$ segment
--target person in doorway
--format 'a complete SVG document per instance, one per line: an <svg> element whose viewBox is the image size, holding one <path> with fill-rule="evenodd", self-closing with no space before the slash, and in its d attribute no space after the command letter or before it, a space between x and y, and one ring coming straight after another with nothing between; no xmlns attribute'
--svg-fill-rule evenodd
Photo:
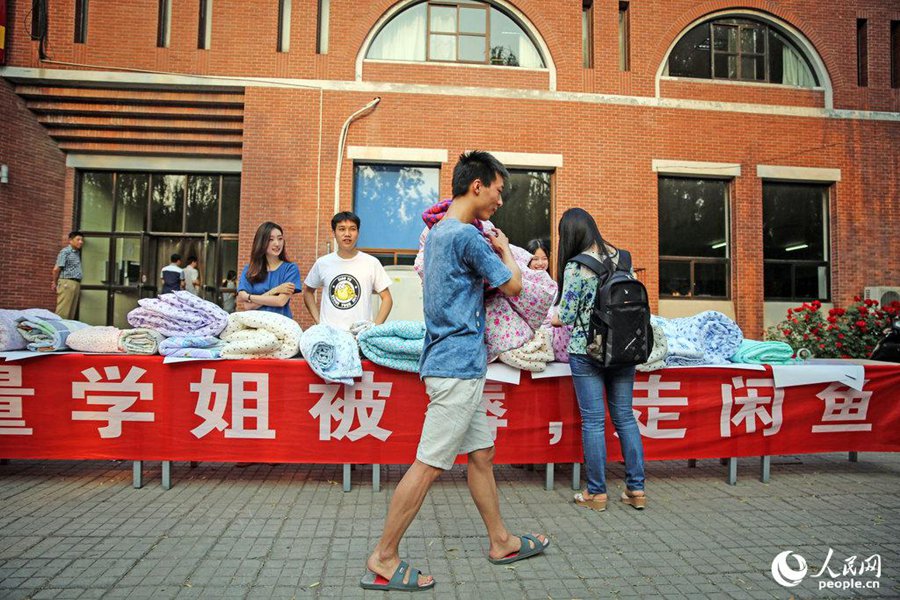
<svg viewBox="0 0 900 600"><path fill-rule="evenodd" d="M77 312L80 295L80 288L83 275L81 256L81 251L84 241L83 234L79 231L71 231L68 235L68 245L59 252L52 273L51 289L56 292L57 296L56 308L55 312L63 319L74 319Z"/></svg>
<svg viewBox="0 0 900 600"><path fill-rule="evenodd" d="M356 246L359 234L360 218L352 212L339 212L332 218L331 225L337 250L317 259L304 281L303 296L305 306L316 323L325 323L347 331L353 324L363 321L372 321L371 297L373 293L379 294L381 301L379 311L374 320L375 325L384 323L391 311L393 302L390 290L391 280L381 263L374 257L358 250ZM315 294L317 289L322 289L321 307L316 305Z"/></svg>
<svg viewBox="0 0 900 600"><path fill-rule="evenodd" d="M236 308L236 303L237 275L235 270L229 270L225 278L221 283L221 287L226 289L222 293L222 307L226 312L231 313L235 312Z"/></svg>
<svg viewBox="0 0 900 600"><path fill-rule="evenodd" d="M184 289L195 295L199 296L201 293L201 284L198 266L198 260L196 256L189 256L187 260L187 265L183 270Z"/></svg>
<svg viewBox="0 0 900 600"><path fill-rule="evenodd" d="M249 264L243 268L238 286L238 298L246 310L259 310L276 313L293 318L290 303L293 294L300 291L301 282L300 271L296 264L289 261L287 256L283 230L278 224L271 222L264 222L258 228L254 237Z"/></svg>
<svg viewBox="0 0 900 600"><path fill-rule="evenodd" d="M522 290L522 278L505 235L497 229L489 243L471 223L474 219L487 220L502 206L502 192L509 172L489 153L474 151L461 155L452 176L453 201L443 219L430 230L424 248L424 306L426 329L425 344L419 370L430 398L415 461L399 483L392 498L380 540L368 558L366 572L359 585L365 589L417 591L433 588L435 581L399 558L399 542L418 512L432 483L445 471L451 468L458 454L468 454L468 487L487 530L489 542L488 560L495 564L507 564L542 553L550 543L544 535L511 536L502 519L493 468L494 446L482 400L488 356L484 339L485 317L484 294L485 282L508 296L517 296Z"/></svg>
<svg viewBox="0 0 900 600"><path fill-rule="evenodd" d="M587 475L587 489L576 494L574 498L576 504L598 511L605 511L607 502L606 469L605 408L608 404L612 422L618 435L626 470L626 488L620 499L638 510L646 506L643 446L638 425L632 410L635 366L605 367L589 355L587 348L591 313L598 287L603 283L590 269L570 260L582 252L602 262L607 259L617 266L620 253L618 249L603 239L592 216L581 208L571 208L564 213L559 223L558 281L561 292L557 300L559 313L552 318L553 326L574 325L568 348L573 382L582 419L582 437Z"/></svg>
<svg viewBox="0 0 900 600"><path fill-rule="evenodd" d="M160 295L174 292L184 288L184 276L182 266L182 256L177 253L173 253L170 257L170 264L163 268L160 276L162 283Z"/></svg>
<svg viewBox="0 0 900 600"><path fill-rule="evenodd" d="M541 239L532 239L528 243L526 248L533 256L528 265L531 270L539 270L549 271L550 263L549 257L550 251L550 246L547 240Z"/></svg>

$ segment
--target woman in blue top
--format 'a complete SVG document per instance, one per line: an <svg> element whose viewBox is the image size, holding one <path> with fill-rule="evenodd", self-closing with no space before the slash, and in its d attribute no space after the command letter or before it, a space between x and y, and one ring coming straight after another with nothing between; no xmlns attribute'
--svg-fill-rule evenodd
<svg viewBox="0 0 900 600"><path fill-rule="evenodd" d="M250 263L243 268L238 287L238 299L244 303L245 309L250 310L254 309L277 313L292 318L292 313L289 303L293 294L301 290L302 284L298 267L287 258L282 227L272 222L265 222L259 226L255 235L251 252Z"/></svg>
<svg viewBox="0 0 900 600"><path fill-rule="evenodd" d="M551 319L553 326L574 325L568 349L572 378L582 419L582 439L587 475L587 489L575 495L575 503L599 511L605 510L607 502L606 466L605 409L608 404L611 419L617 433L625 462L626 485L620 500L638 509L643 509L646 504L643 449L640 431L632 409L635 366L605 367L589 355L587 350L589 321L598 285L597 277L590 269L570 260L579 254L585 253L600 261L609 258L614 264L618 264L619 250L603 239L592 216L581 208L571 208L563 214L559 223L559 250L558 261L559 281L558 314Z"/></svg>

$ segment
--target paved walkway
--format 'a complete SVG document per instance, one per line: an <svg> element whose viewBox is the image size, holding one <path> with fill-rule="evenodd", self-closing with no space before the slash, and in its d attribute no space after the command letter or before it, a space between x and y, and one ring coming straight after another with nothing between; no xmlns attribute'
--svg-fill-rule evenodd
<svg viewBox="0 0 900 600"><path fill-rule="evenodd" d="M900 597L900 454L861 454L859 463L848 463L845 454L773 458L771 484L759 483L757 459L741 459L737 486L725 485L725 467L710 459L690 470L684 460L648 463L648 509L642 512L612 501L604 514L576 508L571 502L570 468L558 465L556 491L543 490L543 472L498 466L502 510L513 530L546 532L554 542L546 555L504 568L488 564L482 523L468 495L462 466L438 480L401 547L403 554L438 581L436 590L415 597L479 599L650 598L761 598ZM176 465L172 490L161 489L158 468L148 471L143 489L131 488L131 463L102 461L68 462L13 461L0 470L0 598L406 598L405 594L364 593L357 586L367 553L379 533L390 495L405 467L388 467L381 492L372 492L369 468L354 470L354 489L342 493L339 468L298 465ZM840 573L843 559L881 555L881 579L868 573L857 578L862 582L879 581L880 590L819 591L819 583L850 578L812 577L821 569L830 547L835 552L828 566ZM808 560L808 576L795 588L780 587L769 574L774 556L789 549ZM621 493L623 468L610 465L611 493Z"/></svg>

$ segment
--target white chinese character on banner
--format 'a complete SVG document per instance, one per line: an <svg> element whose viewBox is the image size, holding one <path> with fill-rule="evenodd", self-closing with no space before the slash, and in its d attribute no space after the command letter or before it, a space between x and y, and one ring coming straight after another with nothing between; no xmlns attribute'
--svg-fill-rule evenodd
<svg viewBox="0 0 900 600"><path fill-rule="evenodd" d="M116 438L121 436L123 421L142 422L153 422L155 418L154 412L127 411L139 400L153 400L153 384L138 382L147 370L132 366L123 379L118 366L103 367L103 375L95 368L84 369L82 373L88 382L72 382L72 397L85 399L88 405L108 405L108 409L104 411L72 411L72 420L93 420L106 421L106 425L98 428L101 438Z"/></svg>
<svg viewBox="0 0 900 600"><path fill-rule="evenodd" d="M550 421L549 424L549 433L551 437L550 441L550 445L554 445L558 444L561 440L563 435L563 421Z"/></svg>
<svg viewBox="0 0 900 600"><path fill-rule="evenodd" d="M763 436L776 435L782 426L782 407L784 395L783 389L775 388L773 379L746 379L740 376L732 378L732 384L721 384L723 405L720 423L720 432L723 437L730 437L732 433L732 425L737 428L743 423L747 434L756 433L757 421L762 425ZM731 415L736 406L736 414Z"/></svg>
<svg viewBox="0 0 900 600"><path fill-rule="evenodd" d="M688 397L663 395L662 392L675 392L680 391L681 381L662 382L662 375L650 375L646 382L636 380L634 385L633 412L638 424L641 435L645 437L657 439L671 439L684 438L686 434L686 428L661 428L660 423L666 421L676 421L681 417L678 411L661 411L660 407L683 407L688 405ZM646 425L642 422L641 411L636 407L646 407L647 411Z"/></svg>
<svg viewBox="0 0 900 600"><path fill-rule="evenodd" d="M370 435L385 442L393 432L379 426L385 407L385 401L390 395L393 383L374 381L374 372L364 371L360 382L351 386L339 384L310 384L309 389L310 393L320 394L321 398L308 412L319 421L319 440L326 441L333 439L341 440L345 437L351 441L356 441ZM332 431L332 421L339 421L338 426ZM337 396L343 387L342 398ZM355 420L359 425L353 429Z"/></svg>
<svg viewBox="0 0 900 600"><path fill-rule="evenodd" d="M224 437L242 439L274 439L277 433L269 427L269 389L267 373L241 373L235 372L231 374L231 383L215 383L216 369L202 369L200 382L191 382L191 391L198 394L195 414L203 419L203 422L190 431L196 438L203 438L215 429L224 432ZM231 426L224 418L230 396L231 402ZM248 426L247 421L252 421L253 427Z"/></svg>
<svg viewBox="0 0 900 600"><path fill-rule="evenodd" d="M872 423L866 422L868 406L873 392L869 391L858 391L834 382L816 396L825 402L824 412L821 420L823 424L812 426L812 433L868 431L872 431Z"/></svg>
<svg viewBox="0 0 900 600"><path fill-rule="evenodd" d="M22 366L14 366L0 365L0 435L31 435L33 432L32 428L26 427L26 423L23 417L23 396L33 396L35 393L33 388L22 388Z"/></svg>
<svg viewBox="0 0 900 600"><path fill-rule="evenodd" d="M482 397L484 407L487 413L488 426L493 440L496 440L498 428L507 426L507 420L502 418L506 414L507 410L502 406L506 396L502 388L502 384L496 383L487 383L484 387Z"/></svg>

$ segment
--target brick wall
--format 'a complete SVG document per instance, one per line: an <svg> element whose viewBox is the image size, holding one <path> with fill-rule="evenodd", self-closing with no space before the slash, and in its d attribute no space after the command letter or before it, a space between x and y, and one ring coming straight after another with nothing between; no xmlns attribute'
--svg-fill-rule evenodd
<svg viewBox="0 0 900 600"><path fill-rule="evenodd" d="M0 120L3 124L0 136L0 163L9 166L9 183L0 185L0 223L2 227L0 238L0 308L23 308L32 307L55 308L55 294L50 288L52 270L58 251L65 245L68 222L64 222L64 206L71 203L65 194L65 157L6 81L0 81Z"/></svg>

